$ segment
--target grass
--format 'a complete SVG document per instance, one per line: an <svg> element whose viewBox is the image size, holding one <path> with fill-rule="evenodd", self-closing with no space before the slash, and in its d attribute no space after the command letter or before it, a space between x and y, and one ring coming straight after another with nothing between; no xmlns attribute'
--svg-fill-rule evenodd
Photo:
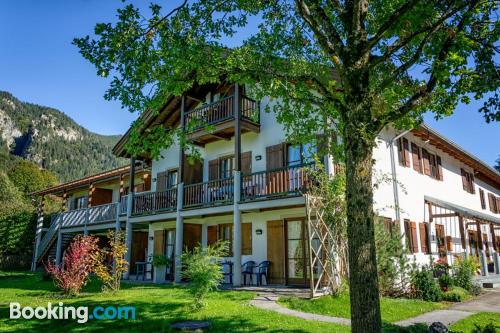
<svg viewBox="0 0 500 333"><path fill-rule="evenodd" d="M481 312L483 313L478 313L465 318L452 325L451 325L450 329L454 332L462 332L466 333L471 332L474 328L476 324L477 324L483 327L491 322L495 326L498 332L500 329L500 314L496 313L486 312Z"/></svg>
<svg viewBox="0 0 500 333"><path fill-rule="evenodd" d="M283 298L279 300L279 303L291 309L307 312L345 318L350 318L350 302L348 294L342 294L338 297L324 296L313 300L301 299L295 297L291 298ZM391 323L417 316L423 313L443 308L447 305L443 303L426 302L421 300L396 298L381 298L381 303L382 321Z"/></svg>
<svg viewBox="0 0 500 333"><path fill-rule="evenodd" d="M43 281L40 274L24 273L10 273L0 272L0 332L41 332L45 333L56 332L81 332L86 331L111 333L112 332L170 332L170 324L175 321L193 319L209 319L212 324L211 332L293 332L297 333L308 332L331 332L346 333L351 331L348 326L308 321L306 325L302 319L263 310L250 306L249 301L255 296L252 292L220 291L211 293L207 300L207 307L199 312L193 312L190 308L190 296L185 288L177 286L165 286L124 284L118 293L104 293L100 291L100 284L94 281L88 284L80 296L72 298L65 298L54 287L51 281ZM48 302L57 303L62 302L66 305L87 306L91 309L96 306L136 306L136 320L91 320L84 324L79 324L74 320L41 320L9 319L9 302L19 302L23 306L47 306Z"/></svg>

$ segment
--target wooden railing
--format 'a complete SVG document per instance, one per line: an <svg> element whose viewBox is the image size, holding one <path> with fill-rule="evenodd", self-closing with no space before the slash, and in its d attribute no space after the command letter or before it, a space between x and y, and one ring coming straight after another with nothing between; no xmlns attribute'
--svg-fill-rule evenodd
<svg viewBox="0 0 500 333"><path fill-rule="evenodd" d="M194 131L208 125L216 124L225 120L234 119L234 96L228 96L217 101L197 108L193 110L186 112L184 116L184 122L188 131ZM258 123L260 122L260 116L259 103L256 101L245 96L242 96L241 103L241 112L242 118Z"/></svg>
<svg viewBox="0 0 500 333"><path fill-rule="evenodd" d="M151 214L161 212L175 210L177 206L177 188L172 188L167 190L156 192L145 192L134 195L133 207L132 214L135 215Z"/></svg>
<svg viewBox="0 0 500 333"><path fill-rule="evenodd" d="M89 224L93 223L97 223L111 221L116 221L116 211L118 207L118 203L111 203L113 204L108 204L96 206L88 208L88 222Z"/></svg>
<svg viewBox="0 0 500 333"><path fill-rule="evenodd" d="M88 208L80 208L82 209L72 210L62 213L62 227L69 227L85 225L88 219Z"/></svg>
<svg viewBox="0 0 500 333"><path fill-rule="evenodd" d="M308 190L312 184L312 179L309 170L313 165L301 165L257 172L245 175L242 176L241 193L241 200L247 200L257 198L290 195L298 195Z"/></svg>
<svg viewBox="0 0 500 333"><path fill-rule="evenodd" d="M120 197L120 215L125 215L127 214L128 196L129 195L125 195Z"/></svg>
<svg viewBox="0 0 500 333"><path fill-rule="evenodd" d="M59 226L59 219L63 218L62 217L62 214L56 214L58 215L54 215L54 217L50 226L47 231L42 238L39 245L37 256L38 257L34 260L37 261L43 256L47 247L55 236L58 230Z"/></svg>
<svg viewBox="0 0 500 333"><path fill-rule="evenodd" d="M221 179L201 183L186 185L184 187L184 207L188 207L205 206L228 203L232 202L234 197L234 183L233 176L229 178Z"/></svg>

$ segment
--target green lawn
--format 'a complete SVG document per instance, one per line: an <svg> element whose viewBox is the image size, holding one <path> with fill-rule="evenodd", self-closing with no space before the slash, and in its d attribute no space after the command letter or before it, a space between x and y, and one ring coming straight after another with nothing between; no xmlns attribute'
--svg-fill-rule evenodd
<svg viewBox="0 0 500 333"><path fill-rule="evenodd" d="M479 324L483 327L491 322L496 328L499 333L500 331L500 314L496 313L482 312L483 313L478 313L470 316L454 324L449 327L455 332L461 332L466 333L471 332L474 328L475 324Z"/></svg>
<svg viewBox="0 0 500 333"><path fill-rule="evenodd" d="M208 299L208 306L200 312L194 314L189 307L190 296L184 288L178 287L124 284L121 291L115 294L101 293L98 283L90 283L78 298L64 298L54 288L51 281L43 281L39 274L21 273L0 273L0 332L39 332L43 333L56 332L81 332L89 330L96 332L170 332L169 324L175 321L189 319L209 319L212 323L212 332L281 332L285 331L298 333L307 332L350 332L349 327L340 325L305 321L301 319L255 308L247 304L255 295L249 292L221 291L212 293ZM65 305L86 306L92 308L96 306L136 306L136 320L92 320L84 324L79 324L72 320L41 320L9 319L9 302L19 302L23 306L47 306L47 302L57 303L63 301Z"/></svg>
<svg viewBox="0 0 500 333"><path fill-rule="evenodd" d="M343 294L337 297L326 296L311 300L295 298L283 298L279 300L279 303L289 308L305 312L309 312L337 317L350 318L350 303L348 294ZM381 306L382 318L384 322L393 322L417 316L423 313L438 309L442 309L447 305L440 303L428 302L420 300L410 299L381 298Z"/></svg>

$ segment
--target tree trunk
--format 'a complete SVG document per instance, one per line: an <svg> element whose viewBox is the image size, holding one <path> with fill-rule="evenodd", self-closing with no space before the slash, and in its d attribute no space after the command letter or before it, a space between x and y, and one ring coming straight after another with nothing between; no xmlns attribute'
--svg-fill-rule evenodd
<svg viewBox="0 0 500 333"><path fill-rule="evenodd" d="M346 193L348 226L349 268L349 276L351 311L352 333L376 333L381 332L381 321L375 246L373 200L372 177L372 151L374 144L374 138L362 130L362 121L355 116L345 123L344 132L344 140L346 167ZM354 115L359 113L352 109ZM358 104L357 108L364 107Z"/></svg>

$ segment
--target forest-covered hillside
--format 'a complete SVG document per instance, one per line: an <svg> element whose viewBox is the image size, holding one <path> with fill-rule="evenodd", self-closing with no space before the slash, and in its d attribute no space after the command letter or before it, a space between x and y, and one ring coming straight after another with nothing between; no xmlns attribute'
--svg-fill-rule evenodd
<svg viewBox="0 0 500 333"><path fill-rule="evenodd" d="M20 101L9 93L0 91L0 152L18 156L35 163L45 169L52 171L61 183L124 165L127 161L114 157L111 151L120 136L106 136L93 133L79 125L72 119L57 109Z"/></svg>

